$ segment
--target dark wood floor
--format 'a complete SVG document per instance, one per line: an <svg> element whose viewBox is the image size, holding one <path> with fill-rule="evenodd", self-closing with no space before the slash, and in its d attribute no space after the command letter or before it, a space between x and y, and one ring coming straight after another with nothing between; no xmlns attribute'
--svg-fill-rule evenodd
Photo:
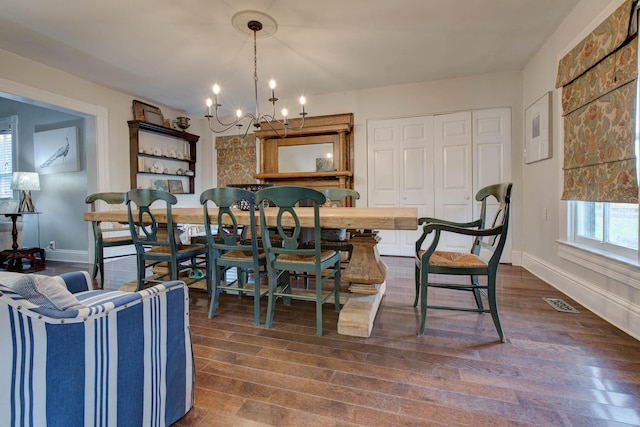
<svg viewBox="0 0 640 427"><path fill-rule="evenodd" d="M430 310L424 338L415 336L420 315L412 306L414 295L412 260L408 258L383 258L389 267L387 289L370 338L355 338L336 334L337 315L328 304L324 311L324 336L316 337L314 311L311 303L295 302L290 308L278 304L272 329L253 325L252 300L223 294L215 319L207 319L208 298L204 292L192 290L190 315L197 371L196 405L177 426L273 425L277 426L346 425L384 426L461 425L610 426L640 425L640 342L615 328L520 267L500 266L498 296L507 343L499 343L490 315ZM135 278L135 263L128 259L107 264L108 288ZM541 297L561 298L580 311L579 315L554 311ZM50 274L88 266L50 263ZM429 294L431 300L454 298L436 290Z"/></svg>

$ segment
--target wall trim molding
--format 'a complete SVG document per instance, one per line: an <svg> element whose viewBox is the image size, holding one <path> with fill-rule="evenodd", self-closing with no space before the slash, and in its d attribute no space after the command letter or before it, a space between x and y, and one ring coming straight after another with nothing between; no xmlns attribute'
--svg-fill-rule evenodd
<svg viewBox="0 0 640 427"><path fill-rule="evenodd" d="M511 252L512 265L517 266L522 266L522 251L517 251L515 250Z"/></svg>
<svg viewBox="0 0 640 427"><path fill-rule="evenodd" d="M640 340L640 306L622 298L583 278L574 275L528 253L523 252L522 261L522 266L534 275L548 283L597 315L636 339Z"/></svg>
<svg viewBox="0 0 640 427"><path fill-rule="evenodd" d="M609 256L606 256L567 242L558 242L558 256L586 268L619 282L624 283L640 290L640 269L629 262Z"/></svg>
<svg viewBox="0 0 640 427"><path fill-rule="evenodd" d="M46 261L59 261L81 263L87 263L88 257L88 251L58 249L57 249L55 250L48 250L45 255Z"/></svg>

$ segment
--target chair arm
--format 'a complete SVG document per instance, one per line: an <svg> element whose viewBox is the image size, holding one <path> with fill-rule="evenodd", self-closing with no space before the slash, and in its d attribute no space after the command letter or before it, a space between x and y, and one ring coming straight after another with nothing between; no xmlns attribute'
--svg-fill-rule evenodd
<svg viewBox="0 0 640 427"><path fill-rule="evenodd" d="M87 420L100 420L101 414L108 414L111 420L126 420L133 425L151 425L159 420L171 425L183 416L193 405L194 376L192 348L188 311L188 291L183 282L174 281L129 294L128 303L125 293L113 294L114 298L108 298L109 291L90 291L79 294L79 300L85 294L97 303L86 309L78 310L75 318L57 319L36 312L7 287L0 295L0 314L11 321L0 329L0 347L7 350L2 356L8 368L0 371L0 396L20 395L23 399L11 399L0 413L0 425L12 425L11 420L23 413L29 413L43 425L84 425ZM146 390L164 390L168 392L147 393ZM106 301L99 301L101 292Z"/></svg>
<svg viewBox="0 0 640 427"><path fill-rule="evenodd" d="M64 273L58 275L63 281L67 289L72 293L76 293L84 291L93 290L93 285L92 280L88 272L80 271Z"/></svg>
<svg viewBox="0 0 640 427"><path fill-rule="evenodd" d="M448 232L477 237L493 236L498 235L502 232L502 225L490 228L482 229L463 227L464 226L449 225L456 223L448 222L433 222L431 223L426 223L423 227L423 232L419 239L416 242L415 249L416 257L419 257L419 252L425 239L431 232L435 231L434 239L423 256L427 255L427 259L436 250L439 240L441 232ZM474 224L472 227L478 227L475 224L478 220L468 224Z"/></svg>
<svg viewBox="0 0 640 427"><path fill-rule="evenodd" d="M480 219L465 223L461 223L435 218L426 217L418 218L418 225L426 224L430 224L434 223L451 225L461 227L479 227L481 223Z"/></svg>
<svg viewBox="0 0 640 427"><path fill-rule="evenodd" d="M472 236L479 237L498 235L502 232L502 225L497 226L492 228L478 229L474 228L469 228L441 223L433 223L423 226L423 234L427 235L435 230L439 232L443 231Z"/></svg>

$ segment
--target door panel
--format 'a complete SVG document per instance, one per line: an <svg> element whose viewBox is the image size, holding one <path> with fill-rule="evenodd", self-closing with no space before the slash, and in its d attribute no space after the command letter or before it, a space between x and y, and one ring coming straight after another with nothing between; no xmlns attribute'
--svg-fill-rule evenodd
<svg viewBox="0 0 640 427"><path fill-rule="evenodd" d="M443 146L443 190L447 192L462 191L465 195L469 190L470 172L467 168L470 162L470 146L466 145Z"/></svg>
<svg viewBox="0 0 640 427"><path fill-rule="evenodd" d="M385 149L375 150L374 157L374 166L377 172L374 178L374 186L377 191L386 192L384 197L392 197L396 195L392 193L397 185L397 180L394 176L394 169L393 165L396 163L394 150Z"/></svg>
<svg viewBox="0 0 640 427"><path fill-rule="evenodd" d="M510 108L497 108L473 111L474 132L473 139L473 147L476 166L474 180L474 194L481 188L493 184L511 180L511 112ZM511 263L511 241L509 232L501 260L501 262ZM498 205L489 203L487 210L487 217L489 221L494 217ZM480 203L474 203L474 218L479 215Z"/></svg>
<svg viewBox="0 0 640 427"><path fill-rule="evenodd" d="M439 250L443 250L461 252L469 252L473 240L467 236L444 232L441 233L440 242L438 248ZM444 216L447 220L459 222L467 222L468 220L469 207L467 203L460 205L456 205L450 204L445 207L444 212Z"/></svg>
<svg viewBox="0 0 640 427"><path fill-rule="evenodd" d="M435 136L434 141L435 189L435 217L458 222L466 222L472 220L472 202L473 188L471 112L462 112L436 116L434 120ZM468 237L454 235L450 233L442 233L439 248L443 250L452 251L469 250L472 240Z"/></svg>
<svg viewBox="0 0 640 427"><path fill-rule="evenodd" d="M420 216L433 216L433 158L432 154L433 120L431 116L422 117L371 121L367 124L368 136L368 206L403 206L416 207ZM404 231L380 230L379 234L381 238L378 248L380 254L408 256L414 255L415 242L419 236L419 231Z"/></svg>

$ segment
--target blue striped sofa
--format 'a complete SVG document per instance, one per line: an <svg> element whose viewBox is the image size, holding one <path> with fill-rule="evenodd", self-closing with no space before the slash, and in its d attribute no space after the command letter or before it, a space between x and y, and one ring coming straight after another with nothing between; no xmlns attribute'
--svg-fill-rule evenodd
<svg viewBox="0 0 640 427"><path fill-rule="evenodd" d="M61 275L56 278L85 306L75 310L58 311L34 305L8 286L0 284L0 359L3 366L0 370L0 426L168 426L183 417L192 407L194 399L194 369L188 310L188 290L182 281L172 281L137 292L92 290L88 273L76 272ZM0 273L0 283L7 283Z"/></svg>

